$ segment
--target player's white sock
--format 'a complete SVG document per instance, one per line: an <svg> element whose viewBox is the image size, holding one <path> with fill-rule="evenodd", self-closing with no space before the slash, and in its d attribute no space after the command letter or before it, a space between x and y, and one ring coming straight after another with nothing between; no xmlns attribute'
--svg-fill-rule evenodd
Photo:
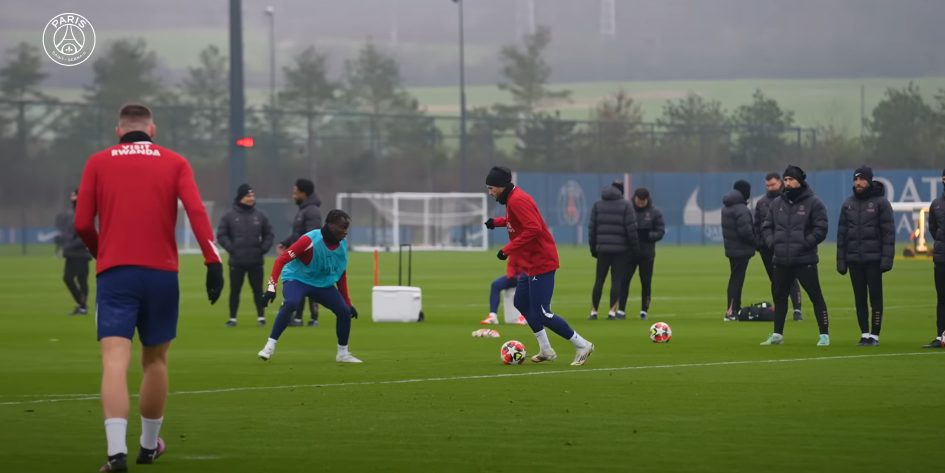
<svg viewBox="0 0 945 473"><path fill-rule="evenodd" d="M594 316L598 315L598 311L596 310L591 310L590 315Z"/></svg>
<svg viewBox="0 0 945 473"><path fill-rule="evenodd" d="M544 328L539 331L534 333L539 344L540 350L541 352L546 353L553 352L546 330Z"/></svg>
<svg viewBox="0 0 945 473"><path fill-rule="evenodd" d="M233 322L237 322L237 318L235 317L231 317L230 316L229 321Z"/></svg>
<svg viewBox="0 0 945 473"><path fill-rule="evenodd" d="M870 334L869 336L875 340L877 341L879 340L879 336L877 335Z"/></svg>
<svg viewBox="0 0 945 473"><path fill-rule="evenodd" d="M148 419L141 416L142 426L142 431L140 439L140 446L146 449L152 450L157 448L160 429L163 421L163 417L156 419Z"/></svg>
<svg viewBox="0 0 945 473"><path fill-rule="evenodd" d="M625 316L625 311L619 310L615 313L619 316Z"/></svg>
<svg viewBox="0 0 945 473"><path fill-rule="evenodd" d="M609 317L615 317L616 315L617 314L613 311L609 311L608 314Z"/></svg>
<svg viewBox="0 0 945 473"><path fill-rule="evenodd" d="M348 346L346 345L338 345L337 348L337 354L340 355L345 355L349 354Z"/></svg>
<svg viewBox="0 0 945 473"><path fill-rule="evenodd" d="M575 347L580 348L584 348L588 346L589 342L581 336L575 331L573 335L569 340Z"/></svg>
<svg viewBox="0 0 945 473"><path fill-rule="evenodd" d="M867 333L862 333L861 336L861 338L867 339L871 338L871 334Z"/></svg>
<svg viewBox="0 0 945 473"><path fill-rule="evenodd" d="M128 421L123 418L109 418L104 421L107 443L108 447L107 452L108 457L122 453L127 454L126 434Z"/></svg>
<svg viewBox="0 0 945 473"><path fill-rule="evenodd" d="M488 316L491 319L497 319L497 313L493 312L490 312Z"/></svg>

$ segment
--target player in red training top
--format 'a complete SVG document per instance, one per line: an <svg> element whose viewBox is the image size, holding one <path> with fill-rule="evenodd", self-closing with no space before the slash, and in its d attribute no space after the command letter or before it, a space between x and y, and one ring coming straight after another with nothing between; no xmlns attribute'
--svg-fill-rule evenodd
<svg viewBox="0 0 945 473"><path fill-rule="evenodd" d="M532 197L513 184L511 171L504 167L492 167L486 179L487 192L508 210L506 217L490 218L485 222L486 228L507 227L510 242L496 254L501 261L510 257L514 258L518 267L524 274L518 278L514 301L515 307L524 315L540 346L540 352L530 359L536 363L555 360L557 356L548 339L545 327L571 342L576 347L576 354L571 366L583 366L594 349L594 345L575 332L564 319L552 312L551 304L554 288L554 275L559 266L555 242Z"/></svg>
<svg viewBox="0 0 945 473"><path fill-rule="evenodd" d="M156 130L151 111L143 105L129 103L121 108L116 129L119 144L94 154L88 160L83 171L75 217L75 229L97 261L96 321L103 362L101 395L109 457L99 471L127 471L127 452L126 437L129 409L127 373L131 357L131 340L136 330L141 341L143 374L139 397L142 432L137 463L151 463L164 452L165 446L159 435L168 390L167 353L171 341L176 335L179 302L178 259L175 231L179 198L183 204L204 257L207 269L206 288L211 305L218 299L223 287L222 264L213 242L213 233L188 161L173 151L152 143Z"/></svg>

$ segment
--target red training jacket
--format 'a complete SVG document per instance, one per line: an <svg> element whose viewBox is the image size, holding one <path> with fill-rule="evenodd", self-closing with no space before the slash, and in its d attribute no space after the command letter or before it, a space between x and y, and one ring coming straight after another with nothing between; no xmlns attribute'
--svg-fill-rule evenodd
<svg viewBox="0 0 945 473"><path fill-rule="evenodd" d="M507 216L493 219L495 226L507 226L510 242L501 250L515 261L515 266L530 276L542 274L559 269L559 261L555 242L532 197L516 186L509 194L506 206Z"/></svg>
<svg viewBox="0 0 945 473"><path fill-rule="evenodd" d="M201 199L189 162L177 153L148 141L120 143L92 155L86 163L79 188L75 217L75 229L97 261L96 275L116 266L135 266L178 272L178 252L175 234L179 198L182 202L205 260L205 264L222 262L213 241L213 234L209 218ZM94 224L98 215L98 231Z"/></svg>

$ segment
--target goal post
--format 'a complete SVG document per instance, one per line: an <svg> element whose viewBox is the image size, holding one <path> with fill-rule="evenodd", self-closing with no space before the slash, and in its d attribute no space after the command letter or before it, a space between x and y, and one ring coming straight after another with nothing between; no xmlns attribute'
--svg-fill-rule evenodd
<svg viewBox="0 0 945 473"><path fill-rule="evenodd" d="M927 224L928 212L931 202L892 202L891 205L894 212L910 213L913 219L914 225L910 238L912 243L911 248L907 248L902 252L906 256L912 256L930 253L926 240Z"/></svg>
<svg viewBox="0 0 945 473"><path fill-rule="evenodd" d="M417 193L413 192L371 193L339 193L336 197L336 206L349 214L352 219L348 237L349 247L355 251L365 251L397 249L403 244L410 244L414 250L455 251L483 251L488 249L488 237L483 223L487 218L488 210L487 195L483 193Z"/></svg>
<svg viewBox="0 0 945 473"><path fill-rule="evenodd" d="M177 244L179 254L200 254L201 250L194 235L191 223L188 218L182 202L178 199L177 216L175 233ZM211 229L215 229L214 211L215 205L215 201L203 201L203 203L211 223Z"/></svg>

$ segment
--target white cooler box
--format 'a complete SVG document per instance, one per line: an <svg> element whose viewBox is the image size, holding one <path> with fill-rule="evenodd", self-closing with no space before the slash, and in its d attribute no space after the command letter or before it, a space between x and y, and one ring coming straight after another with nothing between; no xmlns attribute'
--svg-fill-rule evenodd
<svg viewBox="0 0 945 473"><path fill-rule="evenodd" d="M514 297L516 292L516 288L510 288L502 291L503 307L503 318L504 322L513 324L517 323L520 313L514 306Z"/></svg>
<svg viewBox="0 0 945 473"><path fill-rule="evenodd" d="M372 321L377 322L415 322L422 321L421 288L409 286L374 286L372 293Z"/></svg>

